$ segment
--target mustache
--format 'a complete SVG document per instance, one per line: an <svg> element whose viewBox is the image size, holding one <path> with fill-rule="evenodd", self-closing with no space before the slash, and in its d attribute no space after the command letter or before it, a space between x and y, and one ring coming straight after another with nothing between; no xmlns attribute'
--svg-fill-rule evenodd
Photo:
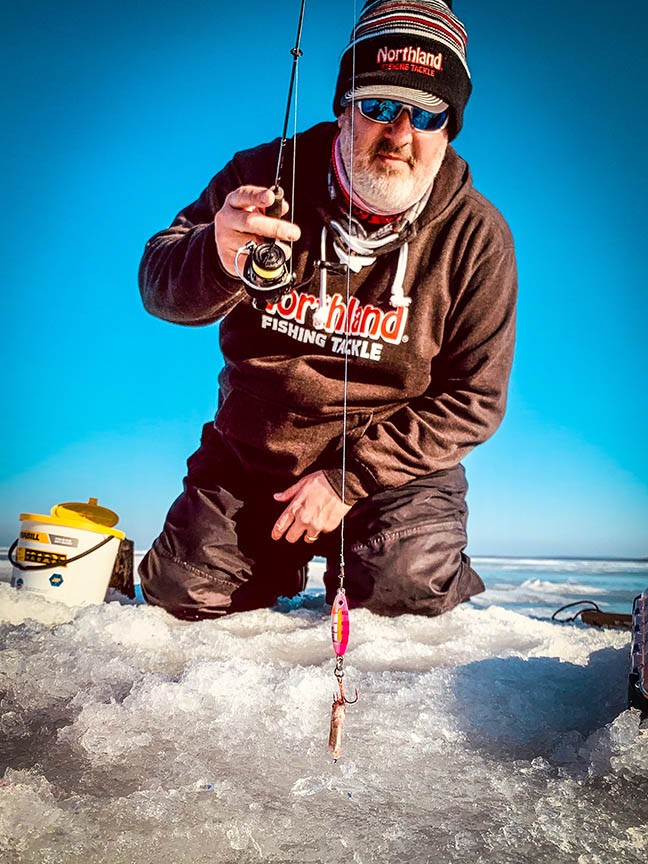
<svg viewBox="0 0 648 864"><path fill-rule="evenodd" d="M416 161L412 155L410 145L396 146L386 138L381 139L373 146L371 156L375 158L381 155L395 156L406 161L410 168L414 168Z"/></svg>

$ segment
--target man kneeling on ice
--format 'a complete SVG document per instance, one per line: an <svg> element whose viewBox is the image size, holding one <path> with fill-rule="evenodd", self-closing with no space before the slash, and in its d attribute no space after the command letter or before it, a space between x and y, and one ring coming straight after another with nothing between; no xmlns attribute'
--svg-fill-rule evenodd
<svg viewBox="0 0 648 864"><path fill-rule="evenodd" d="M279 140L235 155L196 201L147 243L139 275L146 310L166 320L195 326L220 321L223 361L217 418L204 426L200 448L189 459L183 490L140 569L144 596L180 618L197 619L268 606L305 588L306 565L314 555L325 556L327 597L330 603L337 588L342 547L347 601L384 615L442 613L485 588L466 555L466 483L461 458L492 434L502 419L513 349L516 279L513 241L502 215L473 188L468 166L447 143L458 135L471 88L464 28L447 3L436 0L366 2L342 59L334 99L336 121L319 124L285 146L284 216L290 200L295 223L266 213L273 203ZM281 249L288 249L288 276L281 269Z"/></svg>

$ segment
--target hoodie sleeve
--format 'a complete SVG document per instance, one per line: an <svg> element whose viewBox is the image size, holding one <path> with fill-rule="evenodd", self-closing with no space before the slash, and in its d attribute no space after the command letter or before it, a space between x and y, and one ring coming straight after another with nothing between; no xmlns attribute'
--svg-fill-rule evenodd
<svg viewBox="0 0 648 864"><path fill-rule="evenodd" d="M242 282L227 273L221 264L216 245L213 220L216 212L221 208L227 195L245 182L239 169L240 158L236 158L215 176L200 197L177 215L170 227L157 233L147 242L139 270L139 286L144 305L148 312L164 320L185 325L203 325L212 323L227 314L245 294Z"/></svg>
<svg viewBox="0 0 648 864"><path fill-rule="evenodd" d="M386 488L399 486L419 476L450 467L460 462L471 449L491 436L502 420L506 405L506 395L514 348L517 281L513 244L502 246L481 258L461 280L462 287L448 318L441 353L434 359L431 370L431 383L426 392L382 421L369 426L363 436L348 448L346 464L345 496L348 503ZM339 495L342 487L342 470L332 469L325 473Z"/></svg>
<svg viewBox="0 0 648 864"><path fill-rule="evenodd" d="M247 295L240 280L230 275L222 266L215 242L214 217L223 205L228 194L242 185L272 186L275 178L280 141L276 140L236 153L230 163L214 177L198 199L179 213L169 227L154 235L146 245L139 271L139 286L145 308L152 314L165 320L186 325L210 324L224 317ZM304 135L304 150L318 165L320 150L328 160L333 132L337 127L333 122L317 126ZM293 143L289 140L285 154L285 164L291 164ZM290 181L286 176L283 186L289 200ZM309 159L305 167L308 178L314 174Z"/></svg>

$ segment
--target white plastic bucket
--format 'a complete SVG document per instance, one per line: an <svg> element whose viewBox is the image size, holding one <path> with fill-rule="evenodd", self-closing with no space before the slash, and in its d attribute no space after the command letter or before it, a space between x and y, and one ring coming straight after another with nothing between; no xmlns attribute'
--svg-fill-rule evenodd
<svg viewBox="0 0 648 864"><path fill-rule="evenodd" d="M75 606L103 603L121 540L125 539L125 534L114 528L119 516L106 508L99 507L95 498L86 503L75 502L53 506L50 515L22 514L20 535L11 548L9 556L13 566L11 584L15 589L38 593L48 599Z"/></svg>

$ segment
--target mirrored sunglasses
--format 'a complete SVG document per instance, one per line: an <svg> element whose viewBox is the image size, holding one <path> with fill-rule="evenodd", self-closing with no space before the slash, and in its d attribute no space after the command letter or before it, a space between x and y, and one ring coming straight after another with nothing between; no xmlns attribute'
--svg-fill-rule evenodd
<svg viewBox="0 0 648 864"><path fill-rule="evenodd" d="M404 109L408 111L412 127L418 131L425 132L439 132L447 125L449 113L447 109L438 113L431 112L393 100L385 99L365 98L356 103L361 114L368 119L381 124L390 124L395 122Z"/></svg>

